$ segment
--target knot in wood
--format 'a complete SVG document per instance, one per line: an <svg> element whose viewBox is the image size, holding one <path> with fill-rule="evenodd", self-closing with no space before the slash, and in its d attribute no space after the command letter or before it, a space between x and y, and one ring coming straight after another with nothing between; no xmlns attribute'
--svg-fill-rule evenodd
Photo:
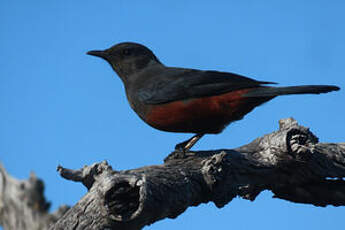
<svg viewBox="0 0 345 230"><path fill-rule="evenodd" d="M212 190L217 186L215 185L219 184L224 177L226 173L226 168L224 165L226 161L226 154L225 152L221 152L210 157L202 162L203 166L202 168L202 172L204 179L208 186L210 190Z"/></svg>
<svg viewBox="0 0 345 230"><path fill-rule="evenodd" d="M112 219L116 221L127 221L131 220L136 217L142 208L141 204L142 196L142 188L145 183L145 178L134 175L121 175L113 180L111 185L109 189L105 192L104 199L105 206L110 214Z"/></svg>
<svg viewBox="0 0 345 230"><path fill-rule="evenodd" d="M307 128L299 126L299 128L294 128L290 129L286 135L286 140L288 153L296 160L301 161L308 161L311 159L312 155L311 147L318 142L318 138Z"/></svg>

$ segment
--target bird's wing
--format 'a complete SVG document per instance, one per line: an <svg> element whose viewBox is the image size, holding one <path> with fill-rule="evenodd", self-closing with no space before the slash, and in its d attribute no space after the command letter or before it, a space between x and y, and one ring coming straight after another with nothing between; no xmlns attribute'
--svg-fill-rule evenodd
<svg viewBox="0 0 345 230"><path fill-rule="evenodd" d="M146 82L147 84L142 88L137 90L137 95L140 100L146 104L157 104L166 103L174 101L194 98L218 95L232 91L247 88L251 88L259 86L263 84L276 84L272 82L259 81L233 73L213 71L204 71L191 69L173 68L165 68L165 70L159 73L159 76L152 78L151 82Z"/></svg>

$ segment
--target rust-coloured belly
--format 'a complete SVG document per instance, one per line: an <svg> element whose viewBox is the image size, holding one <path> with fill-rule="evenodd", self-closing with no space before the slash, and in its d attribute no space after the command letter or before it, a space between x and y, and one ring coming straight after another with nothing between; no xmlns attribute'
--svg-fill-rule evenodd
<svg viewBox="0 0 345 230"><path fill-rule="evenodd" d="M242 119L244 115L248 113L257 106L273 98L272 97L258 98L251 98L241 97L251 89L244 89L216 96L206 97L180 101L172 102L164 104L150 106L150 109L146 115L145 120L147 123L155 128L166 131L175 132L200 133L220 133L230 122Z"/></svg>

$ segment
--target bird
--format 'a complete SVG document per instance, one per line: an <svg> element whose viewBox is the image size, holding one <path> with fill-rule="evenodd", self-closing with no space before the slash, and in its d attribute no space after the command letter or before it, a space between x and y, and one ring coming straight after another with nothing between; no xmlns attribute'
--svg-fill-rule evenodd
<svg viewBox="0 0 345 230"><path fill-rule="evenodd" d="M271 86L276 82L260 81L235 73L210 70L202 70L172 67L165 66L150 49L141 44L132 42L122 42L104 50L92 50L86 54L99 57L107 61L123 82L127 98L131 107L142 120L153 128L163 131L195 134L191 138L176 145L174 150L186 153L206 134L219 134L232 122L240 120L256 107L280 95L299 94L320 94L339 90L339 86L331 85L305 85L282 87Z"/></svg>

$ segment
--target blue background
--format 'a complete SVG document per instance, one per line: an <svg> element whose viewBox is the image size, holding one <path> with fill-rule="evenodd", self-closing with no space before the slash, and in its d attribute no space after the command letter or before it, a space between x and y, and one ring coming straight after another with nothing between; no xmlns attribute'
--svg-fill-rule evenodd
<svg viewBox="0 0 345 230"><path fill-rule="evenodd" d="M13 176L25 179L32 170L46 182L46 198L52 202L52 211L62 204L74 205L86 192L82 185L61 179L55 169L58 164L74 169L106 159L117 170L134 168L146 165L161 164L163 159L173 148L176 143L187 139L192 135L161 132L144 124L128 106L121 81L104 61L84 54L89 50L107 48L113 44L125 41L135 41L150 47L164 64L171 66L229 71L268 81L278 82L282 85L307 84L336 84L344 88L345 84L344 56L345 50L345 1L298 1L199 1L96 1L17 1L1 0L0 5L0 66L0 160ZM206 229L213 228L253 229L342 229L345 207L334 207L320 208L271 198L271 192L264 192L253 202L237 198L222 209L217 209L212 203L190 208L175 220L165 219L145 229ZM345 114L344 102L345 90L319 96L311 95L280 97L258 108L243 120L231 125L221 135L207 135L193 149L233 148L247 143L257 137L278 129L278 119L293 116L300 124L310 127L322 142L344 142Z"/></svg>

